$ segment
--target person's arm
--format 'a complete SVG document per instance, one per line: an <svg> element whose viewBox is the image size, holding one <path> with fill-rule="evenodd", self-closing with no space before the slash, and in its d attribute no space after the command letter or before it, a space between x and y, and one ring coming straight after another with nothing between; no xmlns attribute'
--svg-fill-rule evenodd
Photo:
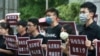
<svg viewBox="0 0 100 56"><path fill-rule="evenodd" d="M0 47L0 53L10 54L9 55L14 53L10 50L1 49Z"/></svg>
<svg viewBox="0 0 100 56"><path fill-rule="evenodd" d="M64 53L68 56L70 56L69 53L69 49L70 43L69 45L69 40L68 38L65 44L64 42L62 46L61 44L61 48L63 52Z"/></svg>

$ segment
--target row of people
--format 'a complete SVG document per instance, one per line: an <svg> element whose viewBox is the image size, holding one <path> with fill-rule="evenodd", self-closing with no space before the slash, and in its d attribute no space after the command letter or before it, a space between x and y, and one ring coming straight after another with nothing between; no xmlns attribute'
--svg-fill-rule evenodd
<svg viewBox="0 0 100 56"><path fill-rule="evenodd" d="M43 44L42 46L45 50L46 48L46 44L49 39L55 40L62 39L60 38L60 34L63 30L64 31L70 34L74 34L71 32L74 30L67 28L71 26L66 25L68 26L67 27L63 27L62 29L62 27L59 23L59 13L55 8L51 8L47 10L46 9L45 15L46 17L50 17L49 20L51 20L46 22L50 25L50 26L45 29L46 34L44 35L46 36L44 36L39 33L38 26L39 22L38 22L37 18L31 18L27 21L29 22L21 21L19 21L17 25L17 32L19 33L15 34L19 37L25 37L29 36L28 37L30 36L30 40L31 39L43 38ZM79 31L79 34L82 35L87 35L86 46L87 46L89 51L88 52L88 56L95 56L95 50L94 46L97 38L99 41L100 37L100 29L96 22L95 23L94 18L96 11L97 8L96 7L93 3L89 2L86 2L80 6L80 15L79 15L81 23L83 24L83 23L85 24L81 27L81 31ZM16 53L12 50L10 50L6 49L4 37L3 39L2 35L11 35L13 34L12 30L7 23L0 23L0 36L1 34L0 39L2 42L0 44L0 55L3 56L8 56L8 55L12 56L10 55L15 56L11 54ZM70 47L68 39L65 39L66 41L65 40L67 47L61 46L61 47L63 51L66 55L70 56L69 53L69 45Z"/></svg>

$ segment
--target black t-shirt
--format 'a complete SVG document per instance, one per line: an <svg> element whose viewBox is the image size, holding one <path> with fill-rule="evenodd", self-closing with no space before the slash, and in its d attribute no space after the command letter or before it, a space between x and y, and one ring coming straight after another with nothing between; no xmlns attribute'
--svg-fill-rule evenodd
<svg viewBox="0 0 100 56"><path fill-rule="evenodd" d="M38 35L34 37L35 36L30 36L30 39L43 39L43 42L41 43L45 44L46 42L45 41L45 37L43 35L39 34Z"/></svg>
<svg viewBox="0 0 100 56"><path fill-rule="evenodd" d="M82 35L87 35L87 38L92 41L94 40L92 39L99 39L100 41L100 27L96 24L98 23L94 22L87 27L85 25L82 27L80 28L82 28L79 34ZM95 56L96 54L95 55L95 50L92 51L90 50L89 49L88 56Z"/></svg>
<svg viewBox="0 0 100 56"><path fill-rule="evenodd" d="M30 34L26 33L23 35L22 35L18 33L17 34L16 33L17 37L29 37L29 35Z"/></svg>
<svg viewBox="0 0 100 56"><path fill-rule="evenodd" d="M51 39L55 40L53 39L57 40L55 39L60 39L61 26L62 25L58 25L52 28L53 27L50 27L46 28L46 37L45 35L46 39L45 37L46 41L46 43L49 39L53 40Z"/></svg>
<svg viewBox="0 0 100 56"><path fill-rule="evenodd" d="M3 37L3 35L0 35L0 48L7 50L9 50L13 52L14 53L15 53L15 51L10 49L6 49L5 40ZM9 55L4 53L0 53L0 56L14 56L14 54L13 55Z"/></svg>
<svg viewBox="0 0 100 56"><path fill-rule="evenodd" d="M92 39L99 39L100 41L100 28L95 21L87 27L84 25L82 28L82 29L79 34L82 35L87 35L87 38L92 41L94 40Z"/></svg>

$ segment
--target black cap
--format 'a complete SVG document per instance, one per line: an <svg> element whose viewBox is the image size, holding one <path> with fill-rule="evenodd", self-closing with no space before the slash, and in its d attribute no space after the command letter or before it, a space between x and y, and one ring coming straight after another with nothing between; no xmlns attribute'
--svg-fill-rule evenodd
<svg viewBox="0 0 100 56"><path fill-rule="evenodd" d="M25 27L27 26L27 22L25 20L21 20L19 21L18 21L17 25L23 25L21 26Z"/></svg>

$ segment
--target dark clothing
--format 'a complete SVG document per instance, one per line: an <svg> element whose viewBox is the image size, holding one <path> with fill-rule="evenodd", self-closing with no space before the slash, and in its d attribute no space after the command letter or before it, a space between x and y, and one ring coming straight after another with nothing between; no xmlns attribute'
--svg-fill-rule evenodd
<svg viewBox="0 0 100 56"><path fill-rule="evenodd" d="M45 44L46 42L45 41L45 37L43 35L39 34L35 37L34 36L30 36L30 39L43 39L43 42L41 43Z"/></svg>
<svg viewBox="0 0 100 56"><path fill-rule="evenodd" d="M49 39L52 40L60 39L61 26L59 25L56 26L52 28L53 27L48 27L46 30L46 39L45 37L46 41L46 43Z"/></svg>
<svg viewBox="0 0 100 56"><path fill-rule="evenodd" d="M0 35L0 48L3 49L12 51L14 54L14 50L6 49L5 40L3 37L3 35ZM15 56L13 55L9 55L4 53L0 53L0 56Z"/></svg>
<svg viewBox="0 0 100 56"><path fill-rule="evenodd" d="M98 23L94 22L87 27L84 25L82 28L82 29L79 34L82 35L87 35L88 40L94 41L93 40L93 39L97 39L100 40L100 27L96 24ZM95 56L95 50L91 51L89 49L88 56Z"/></svg>
<svg viewBox="0 0 100 56"><path fill-rule="evenodd" d="M22 35L18 33L17 36L18 37L29 37L29 35L30 34L26 33L23 35Z"/></svg>

